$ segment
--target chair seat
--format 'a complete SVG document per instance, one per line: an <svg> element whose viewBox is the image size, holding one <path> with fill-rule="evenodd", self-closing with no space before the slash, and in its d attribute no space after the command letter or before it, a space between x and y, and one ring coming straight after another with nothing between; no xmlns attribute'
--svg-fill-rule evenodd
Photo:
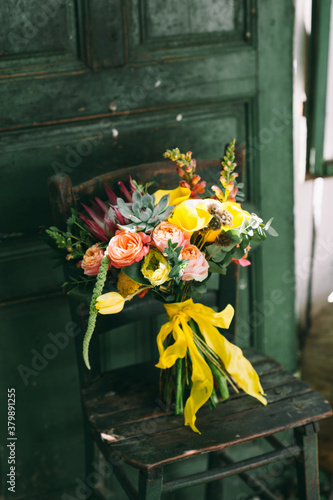
<svg viewBox="0 0 333 500"><path fill-rule="evenodd" d="M242 392L233 394L226 401L220 402L212 412L207 405L198 411L196 424L202 435L194 433L189 427L184 427L184 416L176 416L170 411L164 411L158 399L159 371L151 362L107 372L91 382L83 392L83 403L100 448L106 457L115 454L120 456L122 460L138 469L149 470L201 454L219 450L257 438L271 435L277 432L293 428L328 417L332 414L328 401L318 393L313 391L307 384L283 369L282 365L252 348L244 349L244 355L251 361L260 377L268 402L266 408L258 401Z"/></svg>

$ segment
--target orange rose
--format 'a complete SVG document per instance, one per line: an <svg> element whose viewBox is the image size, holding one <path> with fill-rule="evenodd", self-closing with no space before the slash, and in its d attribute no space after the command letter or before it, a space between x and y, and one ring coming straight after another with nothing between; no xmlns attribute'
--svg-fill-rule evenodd
<svg viewBox="0 0 333 500"><path fill-rule="evenodd" d="M98 248L98 244L95 244L89 248L88 248L81 262L81 268L84 269L84 274L89 275L97 275L99 271L100 265L104 255L104 249Z"/></svg>
<svg viewBox="0 0 333 500"><path fill-rule="evenodd" d="M121 231L116 231L116 235L110 240L108 248L108 254L112 265L117 268L123 268L141 260L148 252L149 250L150 237L141 232L135 233L123 230Z"/></svg>
<svg viewBox="0 0 333 500"><path fill-rule="evenodd" d="M185 281L192 281L190 280L200 281L200 282L207 278L208 274L209 265L203 253L194 245L189 245L182 249L181 254L183 260L189 260L185 268L181 279Z"/></svg>
<svg viewBox="0 0 333 500"><path fill-rule="evenodd" d="M162 254L168 246L168 240L171 240L171 243L177 243L177 246L181 246L184 247L190 244L190 239L191 235L187 232L183 231L175 225L167 221L163 221L157 225L152 234L152 242L158 249Z"/></svg>

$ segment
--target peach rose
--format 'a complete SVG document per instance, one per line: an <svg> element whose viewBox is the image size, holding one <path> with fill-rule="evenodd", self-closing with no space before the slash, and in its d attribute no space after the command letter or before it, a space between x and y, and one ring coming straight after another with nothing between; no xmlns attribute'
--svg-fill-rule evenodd
<svg viewBox="0 0 333 500"><path fill-rule="evenodd" d="M203 281L208 275L208 271L209 265L203 253L194 245L189 245L184 248L181 252L182 260L190 260L185 268L181 279L185 281L195 280L196 281Z"/></svg>
<svg viewBox="0 0 333 500"><path fill-rule="evenodd" d="M108 254L112 265L116 268L123 268L141 260L148 252L149 250L150 237L141 232L135 233L123 230L121 231L116 231L115 236L111 238L108 247Z"/></svg>
<svg viewBox="0 0 333 500"><path fill-rule="evenodd" d="M188 233L183 231L175 225L167 221L163 221L157 225L152 234L152 242L162 254L168 246L168 240L171 240L172 243L177 243L178 248L180 246L184 247L190 245L190 239L191 235Z"/></svg>
<svg viewBox="0 0 333 500"><path fill-rule="evenodd" d="M100 265L104 255L104 249L98 248L98 244L95 244L89 248L88 248L81 262L81 268L84 269L84 274L89 275L97 275L99 271Z"/></svg>

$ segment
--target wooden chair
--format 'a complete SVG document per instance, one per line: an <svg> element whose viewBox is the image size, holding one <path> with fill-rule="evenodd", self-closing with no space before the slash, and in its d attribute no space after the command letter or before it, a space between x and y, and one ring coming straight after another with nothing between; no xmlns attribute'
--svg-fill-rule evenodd
<svg viewBox="0 0 333 500"><path fill-rule="evenodd" d="M85 419L87 476L91 470L93 459L93 440L97 444L107 461L111 463L115 474L129 499L158 500L164 492L172 492L190 486L207 483L207 498L213 500L222 499L220 480L236 473L255 488L257 495L265 499L277 499L265 485L261 485L247 473L258 467L276 462L285 463L295 458L298 476L299 499L319 500L317 449L318 421L332 414L329 403L318 393L312 391L308 385L284 370L279 363L252 348L245 349L244 354L252 363L260 376L268 401L267 407L262 406L258 401L242 393L232 395L211 412L207 407L200 409L197 422L202 434L196 434L188 427L183 427L183 416L176 416L162 407L157 398L158 390L158 371L151 362L100 374L97 337L99 333L130 323L136 318L145 318L163 312L163 305L147 298L128 303L123 311L116 315L99 317L90 350L92 372L87 374L82 362L82 338L87 319L87 306L71 303L71 311L75 322L80 316L82 335L75 337L82 392L82 402ZM160 188L169 188L177 184L175 169L169 162L160 162L114 171L73 186L68 175L58 174L49 179L49 192L55 224L63 227L72 207L78 207L81 201L86 202L95 196L103 196L104 182L116 191L118 182L127 180L129 175L143 183L154 179ZM163 470L165 466L204 454L210 454L208 470L182 478L169 481L163 481ZM265 438L274 449L255 457L234 463L226 453L227 448L259 438ZM204 303L222 309L228 303L236 304L237 270L235 265L230 286L221 294L213 290L205 295ZM198 161L198 170L202 177L209 181L219 168L219 160ZM295 443L286 447L274 434L287 429L294 429ZM124 472L123 462L139 470L139 485L135 487ZM238 159L238 165L243 163L243 154ZM219 283L223 287L223 277Z"/></svg>

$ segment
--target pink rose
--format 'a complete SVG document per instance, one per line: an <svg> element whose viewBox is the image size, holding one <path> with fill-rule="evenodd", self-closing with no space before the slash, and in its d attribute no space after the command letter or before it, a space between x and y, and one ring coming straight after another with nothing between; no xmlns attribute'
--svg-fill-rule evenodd
<svg viewBox="0 0 333 500"><path fill-rule="evenodd" d="M182 259L185 260L189 260L189 261L184 271L181 279L185 281L195 280L196 281L203 281L208 275L208 271L209 265L203 253L194 245L189 245L184 248L181 252Z"/></svg>
<svg viewBox="0 0 333 500"><path fill-rule="evenodd" d="M104 255L104 249L98 248L98 244L95 244L89 248L88 248L81 262L81 268L84 269L84 274L89 275L97 275L99 271L100 265Z"/></svg>
<svg viewBox="0 0 333 500"><path fill-rule="evenodd" d="M117 268L123 268L141 260L148 252L149 250L150 237L141 232L135 233L123 230L121 231L116 231L116 235L110 240L108 248L108 254L113 266Z"/></svg>
<svg viewBox="0 0 333 500"><path fill-rule="evenodd" d="M190 245L190 239L191 235L187 232L183 231L175 225L167 221L163 221L157 225L152 234L152 242L158 249L162 254L168 246L168 240L171 240L172 243L177 243L178 248L180 246L184 247Z"/></svg>

